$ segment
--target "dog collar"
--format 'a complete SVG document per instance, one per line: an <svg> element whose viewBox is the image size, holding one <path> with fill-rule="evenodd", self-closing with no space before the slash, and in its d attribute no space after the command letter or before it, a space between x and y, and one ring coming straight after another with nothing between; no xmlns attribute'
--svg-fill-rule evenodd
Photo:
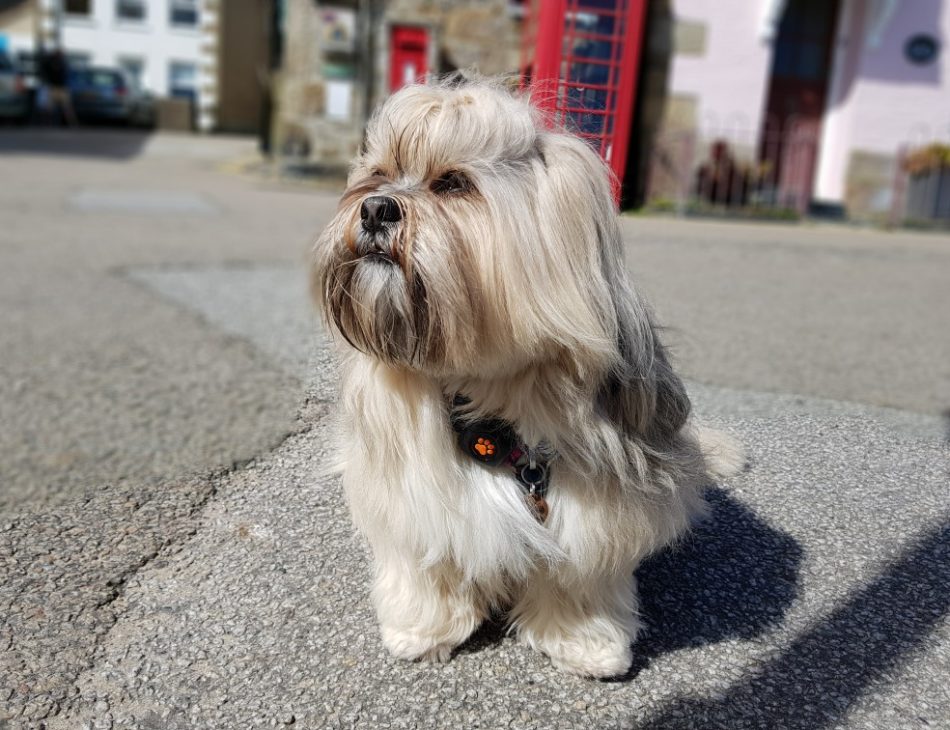
<svg viewBox="0 0 950 730"><path fill-rule="evenodd" d="M506 466L512 469L513 475L524 491L526 501L538 520L543 523L549 512L546 496L550 479L549 460L539 456L540 449L533 449L524 443L510 423L499 419L483 419L472 421L461 416L458 410L470 402L465 397L457 395L451 400L450 417L453 429L457 433L459 448L469 457L482 464L492 467Z"/></svg>

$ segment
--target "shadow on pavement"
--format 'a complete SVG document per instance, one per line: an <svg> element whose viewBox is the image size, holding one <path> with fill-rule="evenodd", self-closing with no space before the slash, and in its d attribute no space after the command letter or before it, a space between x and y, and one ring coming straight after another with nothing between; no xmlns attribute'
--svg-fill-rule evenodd
<svg viewBox="0 0 950 730"><path fill-rule="evenodd" d="M671 651L715 643L728 639L751 639L780 622L797 593L797 579L803 550L792 537L771 527L721 489L713 488L705 494L711 508L710 518L700 526L680 545L664 551L645 562L637 572L641 602L641 614L647 629L635 648L633 665L624 679L632 679L656 657Z"/></svg>
<svg viewBox="0 0 950 730"><path fill-rule="evenodd" d="M669 704L660 715L645 725L650 728L735 728L739 727L818 728L836 726L854 703L873 683L886 680L912 657L950 609L950 519L921 536L867 586L855 593L840 607L792 643L783 654L715 700L682 700ZM920 725L941 721L938 717L920 718Z"/></svg>
<svg viewBox="0 0 950 730"><path fill-rule="evenodd" d="M798 592L796 583L803 550L793 538L771 527L721 489L715 488L706 493L712 511L709 520L700 526L679 546L663 551L643 564L637 572L642 616L648 629L634 647L634 662L627 674L613 681L632 681L655 657L681 648L701 646L733 638L751 639L779 622ZM483 624L459 650L464 653L474 652L502 640L507 631L504 616L494 616Z"/></svg>
<svg viewBox="0 0 950 730"><path fill-rule="evenodd" d="M24 129L0 129L0 154L12 154L95 157L119 160L129 159L139 155L151 136L149 132L142 130L36 127Z"/></svg>

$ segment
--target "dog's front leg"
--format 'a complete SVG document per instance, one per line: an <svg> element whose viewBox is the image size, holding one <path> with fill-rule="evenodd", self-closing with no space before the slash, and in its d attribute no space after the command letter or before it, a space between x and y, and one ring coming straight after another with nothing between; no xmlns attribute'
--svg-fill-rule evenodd
<svg viewBox="0 0 950 730"><path fill-rule="evenodd" d="M625 672L632 663L631 646L640 628L637 612L636 582L631 569L609 574L582 575L570 570L554 571L542 570L532 577L521 599L512 611L513 622L520 638L534 648L548 655L556 667L573 674L602 678L616 676Z"/></svg>
<svg viewBox="0 0 950 730"><path fill-rule="evenodd" d="M448 661L452 650L467 639L484 618L485 613L473 584L461 582L457 569L445 564L423 569L413 557L393 551L376 550L376 577L373 589L373 598L379 620L383 642L392 654L400 658L410 660Z"/></svg>

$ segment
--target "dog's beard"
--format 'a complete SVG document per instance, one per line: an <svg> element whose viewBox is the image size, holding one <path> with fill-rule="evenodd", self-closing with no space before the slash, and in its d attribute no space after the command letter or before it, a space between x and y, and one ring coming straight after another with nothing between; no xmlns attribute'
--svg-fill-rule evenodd
<svg viewBox="0 0 950 730"><path fill-rule="evenodd" d="M334 272L328 291L329 311L341 333L357 348L368 352L383 360L392 362L417 360L421 355L418 351L423 338L414 326L413 305L409 298L404 275L397 265L374 255L343 262Z"/></svg>
<svg viewBox="0 0 950 730"><path fill-rule="evenodd" d="M408 201L402 201L405 219L373 235L361 229L356 210L342 212L338 218L340 225L327 232L338 240L324 249L332 252L332 260L323 268L322 295L327 313L341 334L352 346L383 361L424 370L442 370L454 363L471 357L479 309L470 270L466 270L465 246L457 226L431 208L419 211Z"/></svg>

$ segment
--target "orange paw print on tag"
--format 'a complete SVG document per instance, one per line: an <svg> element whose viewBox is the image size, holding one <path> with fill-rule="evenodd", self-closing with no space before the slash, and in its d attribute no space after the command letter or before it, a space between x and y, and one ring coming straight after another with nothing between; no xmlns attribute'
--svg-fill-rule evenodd
<svg viewBox="0 0 950 730"><path fill-rule="evenodd" d="M490 456L495 454L495 445L490 439L479 437L473 447L475 451L482 456Z"/></svg>

